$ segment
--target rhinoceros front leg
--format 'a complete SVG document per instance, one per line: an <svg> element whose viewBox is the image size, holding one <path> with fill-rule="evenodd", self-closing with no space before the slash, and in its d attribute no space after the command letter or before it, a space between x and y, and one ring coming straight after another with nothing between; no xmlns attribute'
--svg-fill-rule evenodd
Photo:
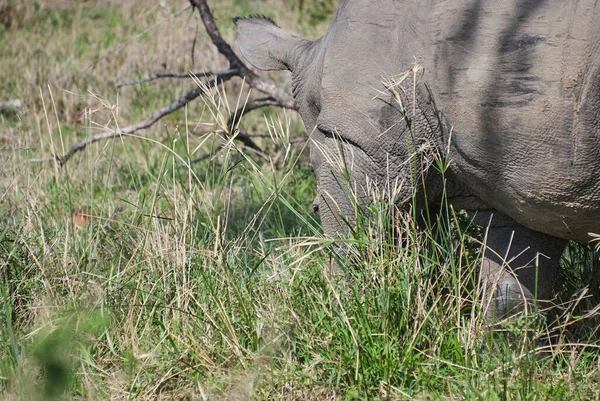
<svg viewBox="0 0 600 401"><path fill-rule="evenodd" d="M491 320L523 311L531 311L535 301L539 307L547 306L557 279L559 261L566 244L565 240L530 230L522 226L511 227L490 227L487 234L486 245L481 273L482 287L484 292L483 299L486 316Z"/></svg>

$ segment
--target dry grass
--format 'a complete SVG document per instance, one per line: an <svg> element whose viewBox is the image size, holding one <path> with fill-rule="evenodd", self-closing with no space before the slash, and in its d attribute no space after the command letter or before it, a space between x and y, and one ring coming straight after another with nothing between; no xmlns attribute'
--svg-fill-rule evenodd
<svg viewBox="0 0 600 401"><path fill-rule="evenodd" d="M190 80L166 79L135 87L116 88L116 84L161 72L215 71L227 68L227 63L210 42L197 15L192 13L186 0L164 3L148 2L129 2L116 8L111 1L66 2L52 1L47 4L51 9L69 6L68 10L53 11L48 18L39 17L45 12L35 11L33 6L14 6L24 23L30 23L33 27L12 32L2 47L3 56L0 60L0 74L9 78L0 83L1 100L20 99L25 103L16 117L19 122L0 120L4 132L0 145L23 149L35 149L49 157L53 145L60 153L75 140L114 124L114 117L118 118L120 125L128 125L140 120L155 110L176 99L194 85ZM228 13L233 8L233 0L214 2L213 9L222 26L225 38L234 44L234 36ZM188 120L193 124L190 130L196 129L201 109L197 103L188 109ZM273 15L283 20L294 17L274 2L275 7L268 8ZM64 132L61 143L50 144L48 132L56 133L59 121ZM173 126L183 127L186 123L183 113L177 113L169 120ZM239 80L228 85L228 93L238 94L243 86ZM152 129L158 137L165 134L160 123ZM288 82L279 82L286 88ZM44 110L52 117L47 119Z"/></svg>
<svg viewBox="0 0 600 401"><path fill-rule="evenodd" d="M398 223L406 234L406 247L390 247L389 205L376 204L371 211L379 220L364 222L350 246L361 267L350 280L329 273L329 243L316 236L318 225L310 211L316 185L302 148L289 140L302 129L296 116L269 112L265 119L257 112L242 122L249 131L271 133L260 142L269 150L270 162L252 158L231 143L221 153L188 170L176 167L182 159L214 149L224 116L247 92L239 80L159 122L144 138L94 144L62 169L50 163L23 163L27 159L45 157L104 127L114 128L138 121L195 85L191 80L166 80L117 89L114 84L164 71L217 70L227 67L184 2L46 1L40 11L27 2L14 7L15 23L0 33L0 67L2 99L22 98L26 106L18 112L0 115L0 397L8 399L127 399L267 399L296 400L379 399L555 399L597 397L597 358L593 342L595 331L582 327L589 340L583 345L568 344L568 332L559 333L565 341L551 348L539 346L534 337L548 332L542 326L533 336L523 335L521 322L506 324L516 335L506 343L492 341L473 301L477 252L456 218L438 223L439 232L423 233L408 218ZM298 13L275 0L245 2L226 0L211 3L227 40L233 40L231 13L264 12L276 18L284 26L297 26ZM305 36L314 37L326 27L298 26ZM564 315L564 327L579 319L574 308ZM285 76L266 74L271 79L288 86Z"/></svg>

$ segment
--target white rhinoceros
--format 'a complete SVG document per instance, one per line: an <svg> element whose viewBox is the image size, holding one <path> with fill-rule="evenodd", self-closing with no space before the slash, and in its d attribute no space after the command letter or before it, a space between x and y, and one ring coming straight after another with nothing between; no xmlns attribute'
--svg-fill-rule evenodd
<svg viewBox="0 0 600 401"><path fill-rule="evenodd" d="M512 305L511 299L549 298L557 275L557 264L567 240L590 241L590 233L600 233L600 0L343 0L325 36L313 41L301 39L279 28L272 20L258 16L235 20L241 50L246 59L258 69L292 71L293 95L307 130L312 131L311 159L318 181L318 204L324 230L327 235L345 235L342 214L352 223L355 212L348 191L343 187L339 165L340 153L351 175L351 184L360 202L368 205L375 187L383 193L393 192L402 203L425 183L429 199L434 199L437 175L432 172L416 178L415 172L426 173L430 149L448 153L451 161L448 179L452 204L477 213L478 221L485 224L491 215L482 275L489 282L496 283L497 303L487 313L492 316Z"/></svg>

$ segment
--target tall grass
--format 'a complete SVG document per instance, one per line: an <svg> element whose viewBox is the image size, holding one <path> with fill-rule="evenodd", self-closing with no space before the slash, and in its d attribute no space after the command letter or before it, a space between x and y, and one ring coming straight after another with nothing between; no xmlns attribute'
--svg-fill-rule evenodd
<svg viewBox="0 0 600 401"><path fill-rule="evenodd" d="M579 292L553 325L544 324L545 314L502 323L502 333L490 329L477 304L481 234L442 197L440 217L432 216L425 230L411 213L402 212L388 202L377 202L360 214L340 273L331 268L337 246L320 235L318 216L311 209L316 187L304 142L293 140L300 128L295 116L272 112L244 122L270 135L258 139L270 156L266 161L246 152L230 139L238 127L227 127L227 112L246 99L247 89L240 84L214 90L204 104L192 105L147 137L97 144L62 169L23 162L71 142L68 124L80 135L89 135L98 126L116 127L141 113L126 109L137 102L146 107L169 99L162 84L141 88L140 95L89 96L79 123L70 121L59 105L60 81L30 92L30 82L21 82L16 93L34 96L20 122L2 116L6 130L0 137L12 147L14 134L22 129L33 148L24 155L18 151L3 152L0 197L0 392L5 399L466 399L497 400L599 398L594 304ZM570 288L581 288L581 280L593 255L573 246L565 262ZM224 141L227 145L199 164L188 165L201 152L216 151ZM443 176L448 162L442 157L432 166ZM84 65L79 56L72 56L74 65ZM105 12L123 16L117 8ZM77 7L75 16L89 12ZM145 104L140 99L155 96Z"/></svg>

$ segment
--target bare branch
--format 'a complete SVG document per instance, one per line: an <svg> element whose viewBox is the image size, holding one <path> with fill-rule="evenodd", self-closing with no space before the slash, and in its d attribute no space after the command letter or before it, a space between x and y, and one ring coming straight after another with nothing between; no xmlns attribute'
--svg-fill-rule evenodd
<svg viewBox="0 0 600 401"><path fill-rule="evenodd" d="M91 144L103 140L126 136L149 127L165 116L179 109L199 96L207 93L209 89L220 83L228 80L234 76L234 74L223 74L208 82L204 86L200 86L190 91L175 102L157 111L149 118L119 130L107 130L99 134L90 137L73 145L65 155L61 156L55 155L55 157L63 166L71 157Z"/></svg>
<svg viewBox="0 0 600 401"><path fill-rule="evenodd" d="M228 131L237 133L232 139L242 142L242 146L262 157L266 158L267 156L248 134L237 129L241 117L248 112L265 106L274 106L297 110L293 97L282 89L265 81L245 65L228 44L222 37L215 23L214 18L205 0L189 0L192 7L198 9L207 32L212 41L222 55L226 56L231 68L216 72L202 72L194 74L174 73L158 73L146 78L130 82L120 83L117 87L140 84L162 78L184 78L195 75L197 77L214 77L210 81L190 91L175 102L155 112L147 119L121 129L113 130L107 129L73 145L65 155L54 155L48 159L29 160L25 162L34 162L50 160L56 160L62 166L77 153L85 149L88 145L103 140L126 136L150 127L163 117L179 109L198 97L207 94L211 88L236 76L243 78L252 87L268 95L268 97L251 101L230 115L228 123Z"/></svg>
<svg viewBox="0 0 600 401"><path fill-rule="evenodd" d="M207 4L206 0L189 0L191 5L198 9L208 34L220 53L228 59L231 69L236 69L240 71L240 76L243 76L251 86L275 99L284 107L290 109L297 110L293 97L282 89L265 81L245 65L235 53L226 41L222 37L217 27L210 9Z"/></svg>
<svg viewBox="0 0 600 401"><path fill-rule="evenodd" d="M247 113L260 108L270 106L284 107L278 100L269 97L254 100L247 103L239 108L229 116L228 125L230 132L234 132L241 118ZM236 138L249 148L262 152L260 148L256 146L250 136L242 131L238 131Z"/></svg>
<svg viewBox="0 0 600 401"><path fill-rule="evenodd" d="M224 40L219 31L214 20L211 10L207 4L206 0L190 0L190 4L198 10L200 14L208 34L211 39L221 54L222 54L226 57L230 64L232 69L239 69L243 75L248 75L253 73L239 58L234 52L228 43Z"/></svg>
<svg viewBox="0 0 600 401"><path fill-rule="evenodd" d="M216 76L220 76L225 74L230 75L239 75L239 71L232 69L216 72L208 71L210 72L182 73L172 73L174 72L159 73L137 80L119 83L116 86L117 88L136 85L164 78L185 78L196 77L200 78Z"/></svg>

